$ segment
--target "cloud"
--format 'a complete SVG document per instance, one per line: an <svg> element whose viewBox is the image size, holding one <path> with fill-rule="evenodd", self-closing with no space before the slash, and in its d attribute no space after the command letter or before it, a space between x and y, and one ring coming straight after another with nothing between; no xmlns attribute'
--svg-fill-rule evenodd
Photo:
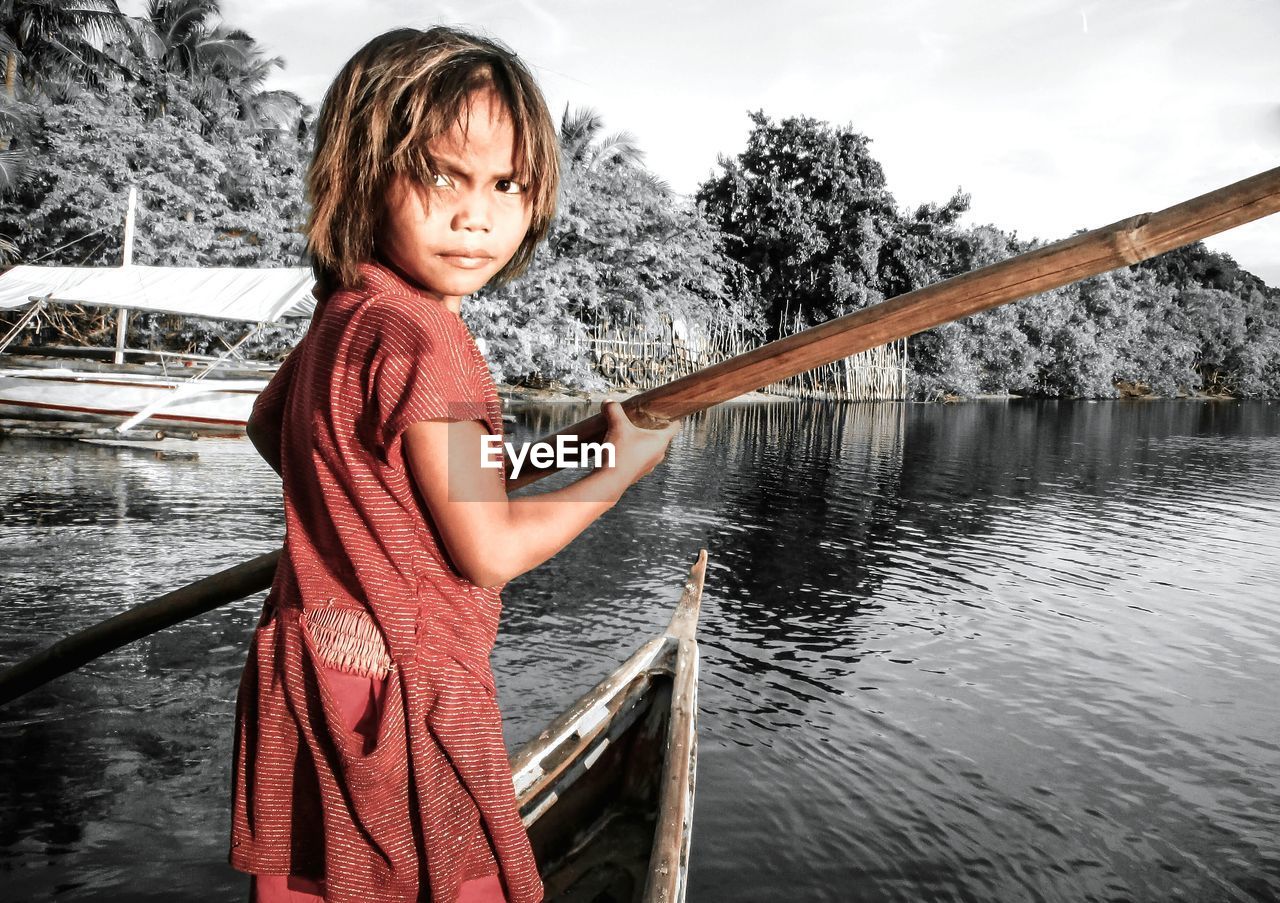
<svg viewBox="0 0 1280 903"><path fill-rule="evenodd" d="M553 15L544 7L533 0L516 0L517 4L527 12L544 27L547 43L539 45L539 54L555 58L562 55L569 44L569 30L562 19Z"/></svg>

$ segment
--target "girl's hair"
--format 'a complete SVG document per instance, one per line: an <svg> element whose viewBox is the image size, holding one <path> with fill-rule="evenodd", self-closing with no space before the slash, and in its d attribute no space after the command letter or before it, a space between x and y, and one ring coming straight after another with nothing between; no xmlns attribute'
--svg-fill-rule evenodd
<svg viewBox="0 0 1280 903"><path fill-rule="evenodd" d="M426 145L466 119L470 95L477 90L492 90L505 105L515 132L514 162L517 180L525 186L532 209L531 227L513 257L492 281L500 285L525 272L554 215L560 175L559 150L555 128L536 82L515 53L493 41L452 28L435 27L428 30L396 29L374 38L349 60L326 94L317 127L315 151L307 178L312 211L307 227L307 252L321 292L358 284L360 263L373 257L376 232L384 216L385 197L393 176L403 174L429 186L437 169Z"/></svg>

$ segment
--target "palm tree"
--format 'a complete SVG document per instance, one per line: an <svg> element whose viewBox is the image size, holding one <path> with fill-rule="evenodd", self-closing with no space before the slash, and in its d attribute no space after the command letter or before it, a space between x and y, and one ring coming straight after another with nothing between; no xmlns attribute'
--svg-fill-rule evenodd
<svg viewBox="0 0 1280 903"><path fill-rule="evenodd" d="M280 56L269 57L254 38L244 31L219 29L220 33L234 53L225 53L212 63L210 71L221 87L224 100L232 108L237 119L247 124L252 131L259 133L282 132L293 127L303 107L302 99L293 92L281 90L264 90L263 86L274 70L284 68L285 62Z"/></svg>
<svg viewBox="0 0 1280 903"><path fill-rule="evenodd" d="M137 38L134 48L139 57L139 69L145 71L144 81L150 88L151 96L143 103L150 115L161 116L172 113L184 118L207 120L208 116L194 102L195 86L207 77L210 60L233 51L224 39L214 34L220 14L219 0L148 0L142 17L133 20Z"/></svg>
<svg viewBox="0 0 1280 903"><path fill-rule="evenodd" d="M663 195L671 193L669 185L646 169L643 164L644 153L639 147L633 134L624 130L602 138L598 137L604 128L603 117L593 109L582 107L571 113L567 104L560 125L560 145L565 171L570 174L578 170L592 171L599 165L612 161L635 168L649 187Z"/></svg>
<svg viewBox="0 0 1280 903"><path fill-rule="evenodd" d="M582 107L571 113L567 104L560 127L560 142L562 153L570 168L594 169L597 164L612 159L637 165L642 164L644 153L636 143L635 136L624 130L602 139L598 138L604 127L603 117L593 109Z"/></svg>
<svg viewBox="0 0 1280 903"><path fill-rule="evenodd" d="M5 35L0 50L4 55L4 91L9 99L15 98L19 83L23 84L29 95L65 91L67 83L98 84L119 74L118 65L104 50L111 40L129 40L132 34L115 0L0 0L0 31Z"/></svg>
<svg viewBox="0 0 1280 903"><path fill-rule="evenodd" d="M0 195L12 187L18 178L13 168L25 157L10 150L13 136L21 129L25 129L25 119L18 105L16 95L16 73L17 47L7 32L0 30L0 56L6 60L6 73L5 90L0 95Z"/></svg>
<svg viewBox="0 0 1280 903"><path fill-rule="evenodd" d="M116 0L0 0L0 59L3 63L3 88L0 92L0 195L11 192L26 179L32 161L28 150L21 145L31 126L30 107L22 102L43 97L58 102L76 94L82 85L98 85L123 75L121 68L107 51L110 42L132 37L125 18L118 9ZM0 237L6 243L0 249L0 260L13 258L15 250L11 242Z"/></svg>
<svg viewBox="0 0 1280 903"><path fill-rule="evenodd" d="M154 77L161 83L157 111L162 116L179 94L186 94L207 129L229 116L244 121L256 132L269 132L292 128L303 101L290 91L265 91L262 87L271 72L284 66L283 58L268 57L253 37L241 30L230 29L221 23L220 0L148 0L143 21L149 36L143 43L159 71ZM184 91L174 91L166 75L184 80L188 85Z"/></svg>
<svg viewBox="0 0 1280 903"><path fill-rule="evenodd" d="M19 52L17 44L13 37L9 34L8 21L4 19L4 26L0 31L0 55L5 60L4 75L4 97L10 102L16 101L16 87L18 71L17 67Z"/></svg>
<svg viewBox="0 0 1280 903"><path fill-rule="evenodd" d="M203 71L210 57L224 50L223 42L213 37L215 22L221 15L219 0L148 0L143 19L149 26L154 39L148 49L167 71L193 80Z"/></svg>
<svg viewBox="0 0 1280 903"><path fill-rule="evenodd" d="M7 101L0 101L0 137L0 157L0 197L10 192L23 182L29 171L31 163L31 157L26 149L13 147L13 137L25 131L27 126L25 119L18 109L8 106Z"/></svg>

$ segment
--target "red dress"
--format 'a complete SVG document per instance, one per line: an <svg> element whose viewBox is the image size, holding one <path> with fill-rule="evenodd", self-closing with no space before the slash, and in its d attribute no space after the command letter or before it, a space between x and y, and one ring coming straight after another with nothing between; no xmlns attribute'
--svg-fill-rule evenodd
<svg viewBox="0 0 1280 903"><path fill-rule="evenodd" d="M360 289L336 292L259 400L257 412L267 423L279 405L286 534L284 552L249 651L237 701L230 864L241 871L323 880L329 903L397 903L419 899L455 903L463 882L497 874L510 903L538 903L543 890L525 830L518 815L489 658L498 626L501 588L480 588L454 570L412 483L401 449L402 432L411 424L426 419L480 420L491 434L502 435L501 407L488 367L462 319L385 268L367 263ZM381 707L372 744L349 724L328 667L378 679Z"/></svg>

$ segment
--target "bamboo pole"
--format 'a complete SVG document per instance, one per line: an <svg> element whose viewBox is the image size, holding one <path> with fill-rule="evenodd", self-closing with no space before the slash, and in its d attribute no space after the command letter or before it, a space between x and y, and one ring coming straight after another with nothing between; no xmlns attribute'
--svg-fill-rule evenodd
<svg viewBox="0 0 1280 903"><path fill-rule="evenodd" d="M654 428L735 397L826 364L960 318L1145 259L1280 211L1280 166L1153 214L1140 214L874 305L756 348L626 399L622 404L632 422ZM0 674L0 704L113 649L182 620L269 587L279 552L274 552L200 580L71 637ZM606 433L607 417L600 412L540 440L548 443L563 434L578 442L600 441ZM510 461L506 461L509 493L542 478L558 468L536 468L527 460L519 478L510 479Z"/></svg>
<svg viewBox="0 0 1280 903"><path fill-rule="evenodd" d="M241 599L270 586L281 551L276 550L189 584L149 602L137 606L58 642L0 674L0 704L6 703L119 647L230 602Z"/></svg>

